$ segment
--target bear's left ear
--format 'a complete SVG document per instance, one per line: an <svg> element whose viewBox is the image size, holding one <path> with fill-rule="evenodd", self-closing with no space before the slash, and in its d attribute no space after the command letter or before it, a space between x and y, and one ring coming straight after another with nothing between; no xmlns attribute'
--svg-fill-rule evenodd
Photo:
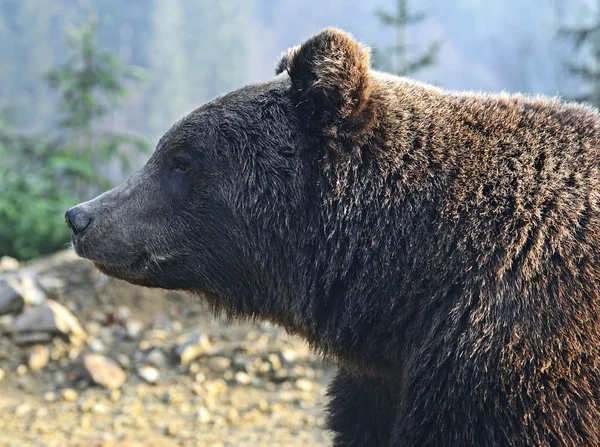
<svg viewBox="0 0 600 447"><path fill-rule="evenodd" d="M277 66L276 74L287 71L291 79L293 93L298 107L307 108L311 116L327 122L351 119L357 117L365 107L369 99L370 89L369 81L370 57L369 49L358 42L345 32L332 28L328 28L310 38L301 45L290 49L282 58Z"/></svg>

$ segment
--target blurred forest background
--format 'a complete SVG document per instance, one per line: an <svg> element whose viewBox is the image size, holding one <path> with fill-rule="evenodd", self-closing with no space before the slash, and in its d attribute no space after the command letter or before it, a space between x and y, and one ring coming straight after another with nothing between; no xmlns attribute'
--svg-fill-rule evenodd
<svg viewBox="0 0 600 447"><path fill-rule="evenodd" d="M377 68L431 82L452 90L506 91L553 95L600 105L600 0L376 0L367 2L355 0L129 0L0 0L0 254L29 259L64 247L70 237L61 217L66 208L119 182L142 165L162 133L176 120L211 98L248 83L270 78L280 53L326 26L338 26L374 48L373 61Z"/></svg>

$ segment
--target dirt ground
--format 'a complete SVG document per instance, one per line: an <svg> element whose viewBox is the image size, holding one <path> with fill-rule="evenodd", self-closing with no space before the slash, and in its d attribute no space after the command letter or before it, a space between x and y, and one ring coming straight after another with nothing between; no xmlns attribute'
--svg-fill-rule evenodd
<svg viewBox="0 0 600 447"><path fill-rule="evenodd" d="M270 325L247 323L229 323L212 317L197 297L141 288L100 276L89 263L66 252L10 272L0 273L0 280L29 276L39 281L46 296L62 304L73 313L87 334L86 342L78 347L60 334L44 341L19 340L13 330L18 315L0 316L0 446L313 446L330 444L330 435L324 428L325 390L334 368L324 362L301 341ZM126 377L125 382L109 390L95 382L84 360L88 354L97 354L123 371ZM179 348L194 335L201 338L204 350L194 360L183 361ZM26 310L40 303L27 305Z"/></svg>

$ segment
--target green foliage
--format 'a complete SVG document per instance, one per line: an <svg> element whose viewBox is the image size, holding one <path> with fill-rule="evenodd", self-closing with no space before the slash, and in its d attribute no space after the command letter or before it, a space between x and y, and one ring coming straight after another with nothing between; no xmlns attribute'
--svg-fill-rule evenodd
<svg viewBox="0 0 600 447"><path fill-rule="evenodd" d="M61 225L63 212L74 199L68 190L57 181L57 171L53 165L56 155L54 148L36 138L16 135L4 126L0 126L0 185L0 229L0 255L8 255L23 259L28 259L61 248L68 240L69 234L65 225Z"/></svg>
<svg viewBox="0 0 600 447"><path fill-rule="evenodd" d="M381 10L375 11L376 15L383 26L388 27L394 30L396 34L396 44L389 47L382 51L375 49L373 57L373 66L377 69L403 76L408 76L412 75L420 70L435 64L440 47L440 42L432 42L423 53L413 55L408 42L408 27L419 23L425 20L426 16L423 12L415 13L409 12L407 0L397 0L397 11L393 13Z"/></svg>
<svg viewBox="0 0 600 447"><path fill-rule="evenodd" d="M102 120L109 110L119 105L127 96L126 82L139 80L142 72L125 66L111 53L100 50L96 44L97 22L93 15L87 23L70 34L71 53L66 63L47 74L46 79L60 97L60 137L56 139L17 135L8 128L6 117L0 120L0 188L3 192L0 198L0 255L8 254L21 259L27 259L61 248L70 238L61 216L68 207L109 187L109 182L101 173L100 168L116 158L120 160L123 170L129 167L128 153L149 150L148 144L130 135L117 134L101 129Z"/></svg>

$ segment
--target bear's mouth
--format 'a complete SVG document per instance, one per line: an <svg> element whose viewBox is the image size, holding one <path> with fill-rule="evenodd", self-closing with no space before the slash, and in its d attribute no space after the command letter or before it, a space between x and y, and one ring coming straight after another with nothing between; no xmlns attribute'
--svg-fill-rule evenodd
<svg viewBox="0 0 600 447"><path fill-rule="evenodd" d="M110 276L129 281L131 281L142 278L152 264L152 260L150 256L144 252L132 257L109 250L102 252L102 244L90 243L86 234L72 237L72 247L78 256L93 262L100 271Z"/></svg>

